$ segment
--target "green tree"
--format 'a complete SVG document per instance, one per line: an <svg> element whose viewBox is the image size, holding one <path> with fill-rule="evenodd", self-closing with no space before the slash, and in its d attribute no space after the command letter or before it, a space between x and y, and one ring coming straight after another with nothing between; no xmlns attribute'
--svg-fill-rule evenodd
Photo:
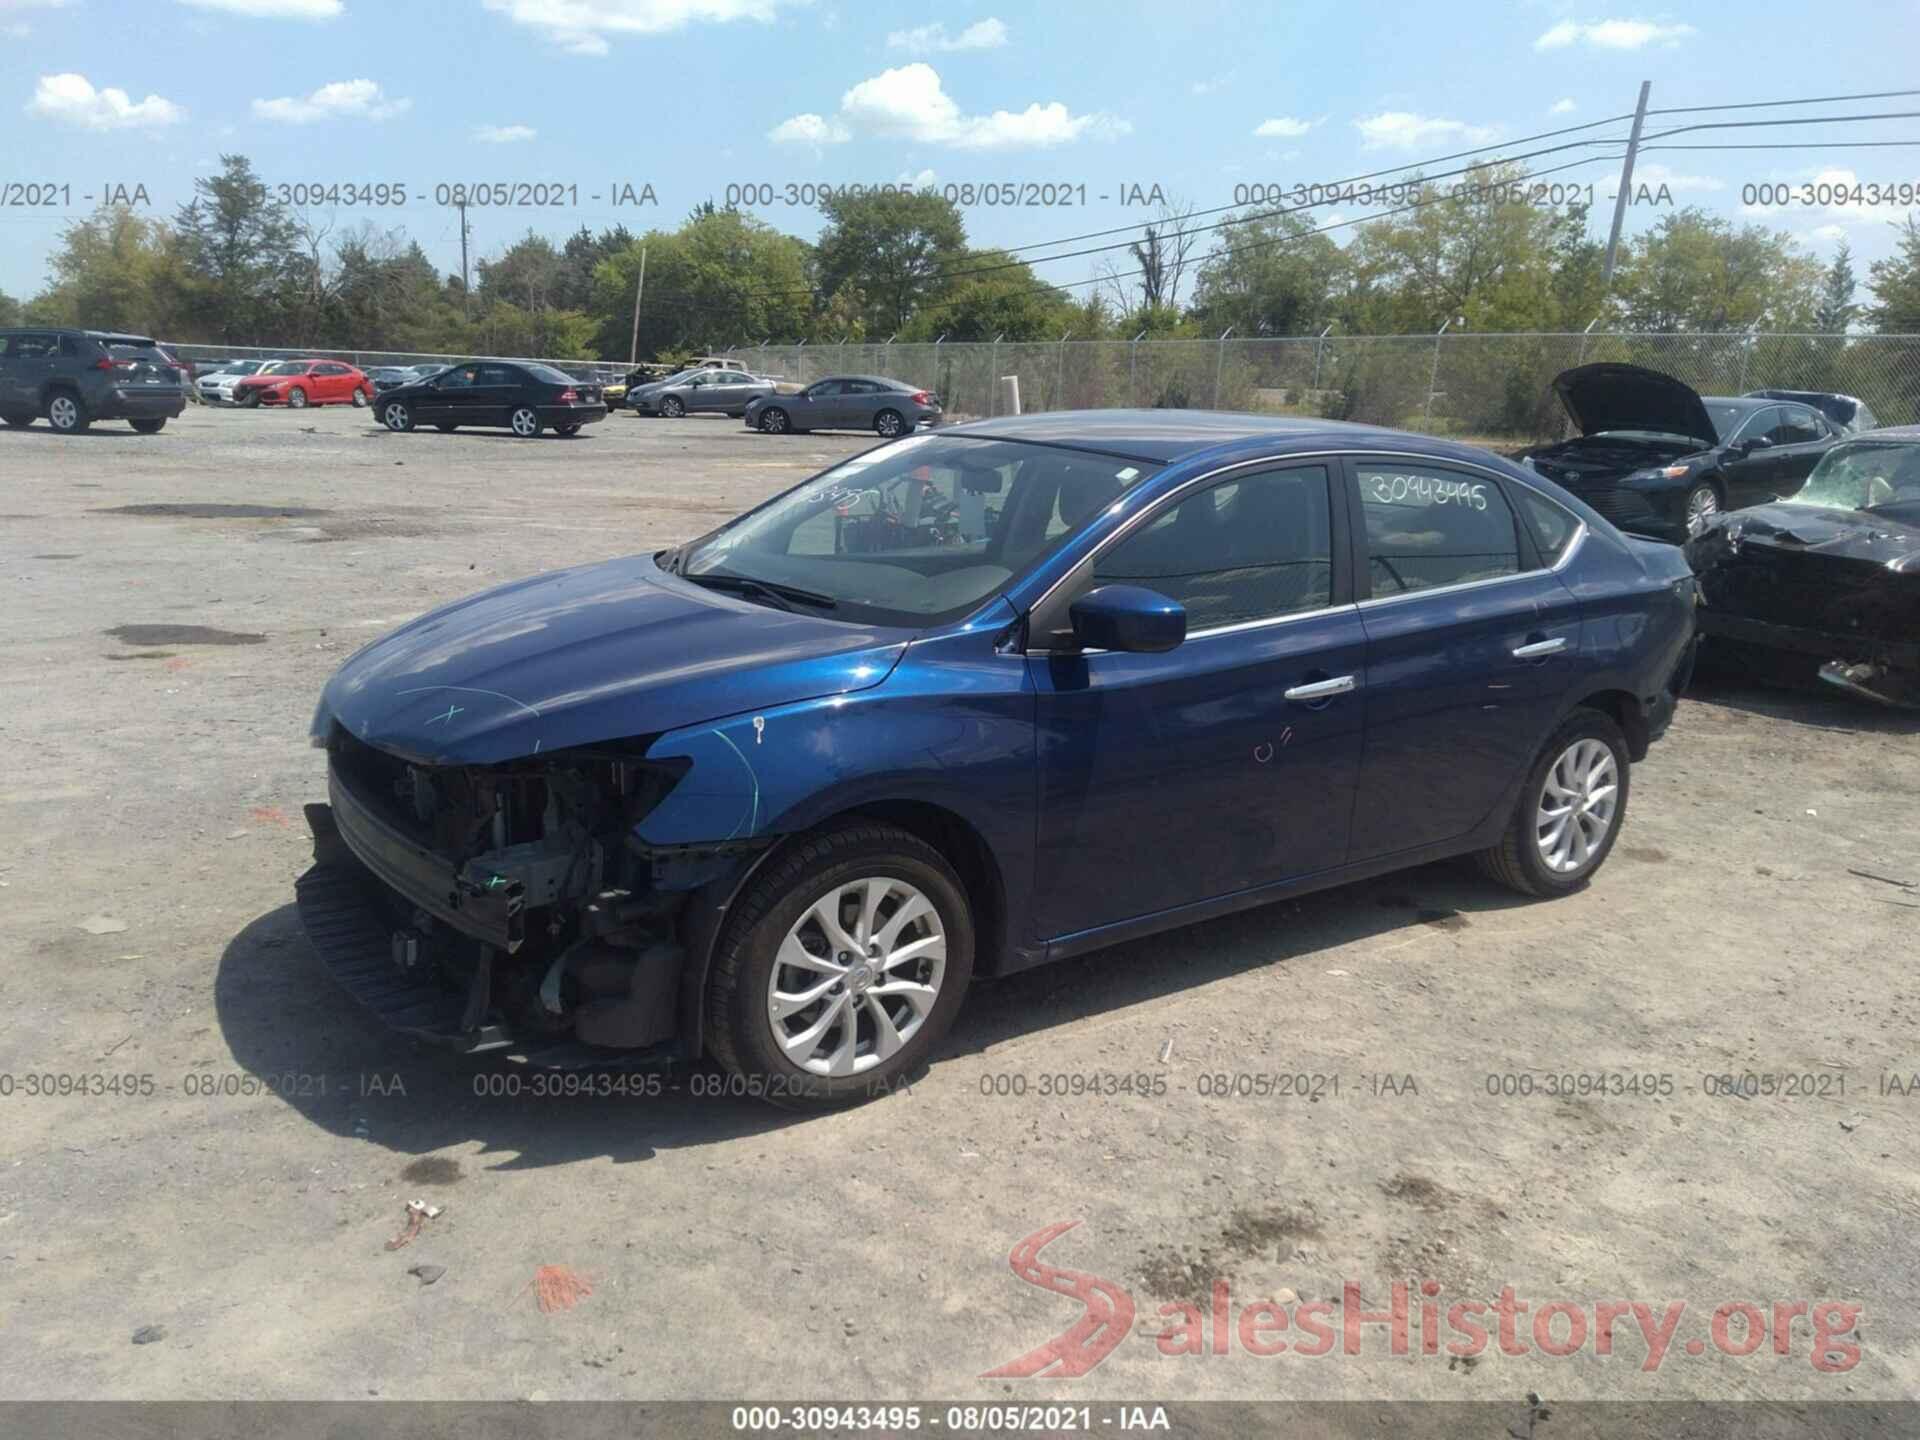
<svg viewBox="0 0 1920 1440"><path fill-rule="evenodd" d="M918 308L944 298L954 282L943 273L960 266L967 251L965 229L958 209L950 200L929 191L904 193L878 191L834 196L821 206L827 220L815 248L815 273L820 294L834 295L850 284L870 300L866 326L870 332L884 335L903 330Z"/></svg>
<svg viewBox="0 0 1920 1440"><path fill-rule="evenodd" d="M90 215L67 226L50 261L51 281L33 303L36 318L48 323L174 335L178 328L179 260L172 234L163 222L145 219L126 206L102 206Z"/></svg>
<svg viewBox="0 0 1920 1440"><path fill-rule="evenodd" d="M642 246L646 251L645 298L640 330L641 352L646 357L729 344L747 336L791 337L807 334L812 307L807 275L808 246L735 209L694 216L674 232L653 231L596 266L592 312L602 354L626 358Z"/></svg>
<svg viewBox="0 0 1920 1440"><path fill-rule="evenodd" d="M1329 235L1314 233L1314 223L1300 214L1258 214L1233 221L1220 231L1214 250L1200 262L1192 312L1202 332L1217 335L1230 326L1241 336L1265 334L1284 336L1318 332L1332 317L1332 310L1348 270L1348 258Z"/></svg>
<svg viewBox="0 0 1920 1440"><path fill-rule="evenodd" d="M960 274L950 282L942 300L922 307L899 333L902 340L927 342L943 334L951 341L992 341L997 335L1009 340L1056 340L1066 331L1073 330L1080 315L1073 301L1063 292L1037 279L1030 267L1001 250L971 251L956 263Z"/></svg>
<svg viewBox="0 0 1920 1440"><path fill-rule="evenodd" d="M1874 329L1882 334L1920 335L1920 217L1910 214L1901 225L1895 253L1888 258L1872 262L1869 268L1869 278L1875 301L1866 314Z"/></svg>
<svg viewBox="0 0 1920 1440"><path fill-rule="evenodd" d="M0 290L0 326L9 326L19 323L23 308L19 302Z"/></svg>
<svg viewBox="0 0 1920 1440"><path fill-rule="evenodd" d="M1850 248L1843 238L1826 272L1813 327L1821 333L1843 333L1850 327L1861 309L1855 300L1857 285Z"/></svg>
<svg viewBox="0 0 1920 1440"><path fill-rule="evenodd" d="M1617 308L1625 328L1658 332L1743 330L1758 325L1770 330L1811 329L1819 308L1823 281L1820 266L1803 253L1789 234L1751 223L1740 227L1692 206L1667 216L1628 245L1616 276Z"/></svg>
<svg viewBox="0 0 1920 1440"><path fill-rule="evenodd" d="M222 155L220 173L195 180L195 198L179 210L175 222L186 270L185 299L197 336L233 344L283 342L282 328L287 314L289 278L300 273L297 227L286 207L273 199L244 155Z"/></svg>

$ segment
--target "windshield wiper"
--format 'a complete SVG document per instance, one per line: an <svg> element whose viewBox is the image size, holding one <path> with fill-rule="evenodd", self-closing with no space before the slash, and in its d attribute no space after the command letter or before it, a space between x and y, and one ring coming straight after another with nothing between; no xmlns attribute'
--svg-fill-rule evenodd
<svg viewBox="0 0 1920 1440"><path fill-rule="evenodd" d="M726 574L708 573L684 576L690 583L728 592L756 596L780 609L791 610L797 604L819 609L835 609L838 603L833 597L792 586Z"/></svg>

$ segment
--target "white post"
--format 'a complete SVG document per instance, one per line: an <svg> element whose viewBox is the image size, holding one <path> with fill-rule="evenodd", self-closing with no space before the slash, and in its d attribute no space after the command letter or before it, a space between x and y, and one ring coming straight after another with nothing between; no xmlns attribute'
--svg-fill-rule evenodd
<svg viewBox="0 0 1920 1440"><path fill-rule="evenodd" d="M1212 407L1216 411L1219 407L1222 376L1224 364L1224 346L1234 327L1229 326L1218 339L1218 345L1216 367L1216 376Z"/></svg>
<svg viewBox="0 0 1920 1440"><path fill-rule="evenodd" d="M1434 350L1430 372L1430 382L1423 414L1422 431L1430 431L1430 419L1432 402L1437 385L1437 376L1441 339L1453 322L1454 317L1449 317L1436 333Z"/></svg>
<svg viewBox="0 0 1920 1440"><path fill-rule="evenodd" d="M1022 414L1022 410L1018 374L999 377L999 387L1006 406L1005 413L1014 417Z"/></svg>

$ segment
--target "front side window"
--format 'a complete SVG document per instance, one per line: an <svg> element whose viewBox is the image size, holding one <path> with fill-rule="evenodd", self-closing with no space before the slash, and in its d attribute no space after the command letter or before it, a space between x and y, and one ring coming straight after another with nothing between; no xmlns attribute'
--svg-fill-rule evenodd
<svg viewBox="0 0 1920 1440"><path fill-rule="evenodd" d="M1377 598L1519 574L1520 561L1514 516L1499 486L1491 479L1412 462L1361 462L1356 469L1369 556L1371 595Z"/></svg>
<svg viewBox="0 0 1920 1440"><path fill-rule="evenodd" d="M270 376L297 376L306 374L310 368L307 363L290 361L276 363L267 369L264 373Z"/></svg>
<svg viewBox="0 0 1920 1440"><path fill-rule="evenodd" d="M827 398L842 394L842 382L829 380L821 382L810 388L806 393L805 398L812 400Z"/></svg>
<svg viewBox="0 0 1920 1440"><path fill-rule="evenodd" d="M479 367L470 365L451 368L436 380L436 386L445 389L469 389L478 383Z"/></svg>
<svg viewBox="0 0 1920 1440"><path fill-rule="evenodd" d="M854 622L917 627L961 617L1010 583L1156 469L1152 464L1021 442L925 434L860 454L685 548L667 562L668 568L701 585ZM741 584L744 580L775 591L772 599ZM1053 524L1062 514L1074 517L1070 525Z"/></svg>
<svg viewBox="0 0 1920 1440"><path fill-rule="evenodd" d="M1185 497L1099 557L1095 564L1094 584L1122 583L1140 585L1179 601L1187 609L1189 632L1324 608L1331 603L1332 569L1329 479L1325 467L1314 466L1228 479Z"/></svg>

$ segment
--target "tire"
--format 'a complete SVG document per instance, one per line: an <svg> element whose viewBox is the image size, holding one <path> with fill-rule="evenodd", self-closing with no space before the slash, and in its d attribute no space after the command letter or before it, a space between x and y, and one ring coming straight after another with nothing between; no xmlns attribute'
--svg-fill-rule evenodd
<svg viewBox="0 0 1920 1440"><path fill-rule="evenodd" d="M1689 489L1683 501L1683 517L1689 538L1699 534L1713 515L1719 513L1723 507L1717 487L1710 483L1701 483Z"/></svg>
<svg viewBox="0 0 1920 1440"><path fill-rule="evenodd" d="M290 409L303 409L309 406L309 398L307 392L303 387L296 386L289 388L286 403Z"/></svg>
<svg viewBox="0 0 1920 1440"><path fill-rule="evenodd" d="M682 418L686 412L684 402L677 396L668 396L660 402L659 409L661 414L669 418Z"/></svg>
<svg viewBox="0 0 1920 1440"><path fill-rule="evenodd" d="M49 395L47 406L49 423L56 432L64 434L77 434L85 431L92 422L84 404L76 394L67 390L56 390Z"/></svg>
<svg viewBox="0 0 1920 1440"><path fill-rule="evenodd" d="M164 428L166 421L165 417L131 419L129 423L134 431L143 434L157 434Z"/></svg>
<svg viewBox="0 0 1920 1440"><path fill-rule="evenodd" d="M13 428L26 428L32 425L37 417L28 412L9 412L0 416L0 421Z"/></svg>
<svg viewBox="0 0 1920 1440"><path fill-rule="evenodd" d="M351 402L354 408L366 408L370 402L370 398L367 392L362 388L358 388L353 391Z"/></svg>
<svg viewBox="0 0 1920 1440"><path fill-rule="evenodd" d="M557 434L563 437L571 438L580 432L581 424L572 424L558 425L554 427Z"/></svg>
<svg viewBox="0 0 1920 1440"><path fill-rule="evenodd" d="M258 408L261 402L260 393L256 388L241 392L242 398L237 402L240 408Z"/></svg>
<svg viewBox="0 0 1920 1440"><path fill-rule="evenodd" d="M1474 857L1483 872L1519 893L1539 897L1566 895L1584 887L1605 861L1624 824L1630 791L1630 763L1625 738L1611 717L1596 709L1580 708L1562 722L1534 760L1506 832L1499 843ZM1548 860L1555 850L1541 832L1548 830L1550 809L1559 797L1548 792L1549 781L1559 785L1574 777L1576 788L1589 772L1595 781L1584 801L1576 791L1570 806L1573 812L1552 835L1566 834L1570 841L1566 861L1584 847L1585 858L1564 867ZM1588 821L1600 808L1592 798L1611 778L1611 805L1605 808L1604 829L1597 834ZM1610 754L1610 777L1599 771L1600 747Z"/></svg>
<svg viewBox="0 0 1920 1440"><path fill-rule="evenodd" d="M770 406L759 415L759 428L765 434L780 434L789 432L791 428L790 418L785 410L777 406Z"/></svg>
<svg viewBox="0 0 1920 1440"><path fill-rule="evenodd" d="M393 401L382 407L380 418L389 430L399 433L405 433L413 430L414 422L410 407L405 401Z"/></svg>
<svg viewBox="0 0 1920 1440"><path fill-rule="evenodd" d="M888 408L877 413L874 419L874 430L880 437L889 439L895 438L904 432L905 426L904 418L898 411Z"/></svg>
<svg viewBox="0 0 1920 1440"><path fill-rule="evenodd" d="M852 822L803 837L750 882L720 939L705 995L706 1041L716 1060L774 1103L792 1109L829 1109L869 1099L920 1070L960 1009L973 970L974 932L971 907L957 875L939 853L907 831L877 822ZM856 960L843 971L817 917L817 906L838 894L856 901L852 912L835 906L838 917L851 915L856 934L869 881L886 885L875 910L881 934L913 896L929 906L920 917L909 920L896 947L915 951L891 967ZM807 977L816 975L821 993L814 1001L777 1020L772 1013L775 994L799 995L812 988ZM822 962L819 970L781 962L789 942ZM883 1057L876 1007L903 1042ZM895 987L911 984L932 990L911 1000ZM831 971L858 977L850 994Z"/></svg>
<svg viewBox="0 0 1920 1440"><path fill-rule="evenodd" d="M442 433L452 433L458 428L456 424L452 422L436 422L435 428Z"/></svg>
<svg viewBox="0 0 1920 1440"><path fill-rule="evenodd" d="M523 438L537 438L541 431L542 425L536 410L527 406L522 406L515 409L509 416L509 426L516 436Z"/></svg>

